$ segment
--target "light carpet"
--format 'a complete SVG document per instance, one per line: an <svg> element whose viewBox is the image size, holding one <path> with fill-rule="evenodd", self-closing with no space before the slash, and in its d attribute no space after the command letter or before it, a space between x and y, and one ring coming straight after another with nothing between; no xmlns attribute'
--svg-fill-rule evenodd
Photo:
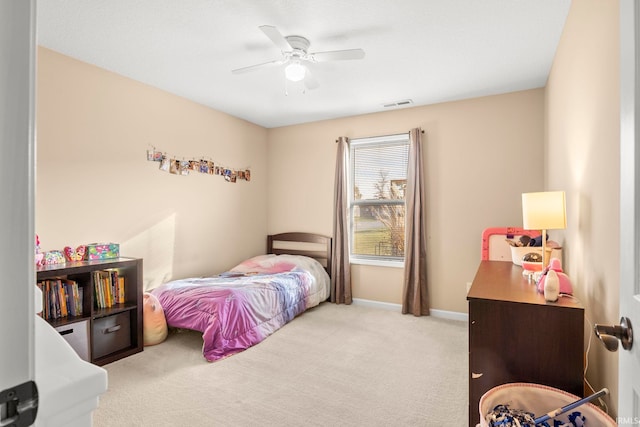
<svg viewBox="0 0 640 427"><path fill-rule="evenodd" d="M163 344L146 348L143 352L107 365L109 386L93 416L95 427L126 426L465 426L468 422L468 360L467 323L430 317L417 317L369 307L324 303L301 315L259 344L243 352L214 363L207 362L201 354L202 340L200 332L174 330Z"/></svg>

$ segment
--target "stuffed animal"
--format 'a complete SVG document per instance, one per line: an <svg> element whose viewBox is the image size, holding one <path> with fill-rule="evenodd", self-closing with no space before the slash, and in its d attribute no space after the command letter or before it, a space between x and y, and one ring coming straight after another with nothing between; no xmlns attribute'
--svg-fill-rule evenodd
<svg viewBox="0 0 640 427"><path fill-rule="evenodd" d="M153 294L145 292L143 296L143 329L144 345L149 346L158 344L162 342L166 339L168 332L166 321L163 309L158 299Z"/></svg>
<svg viewBox="0 0 640 427"><path fill-rule="evenodd" d="M559 293L572 295L573 291L571 282L569 278L563 271L561 265L560 260L556 258L552 258L549 263L548 270L552 270L556 272L558 277L559 283ZM547 274L546 275L546 271L541 277L538 283L538 292L543 293L544 291L544 287Z"/></svg>

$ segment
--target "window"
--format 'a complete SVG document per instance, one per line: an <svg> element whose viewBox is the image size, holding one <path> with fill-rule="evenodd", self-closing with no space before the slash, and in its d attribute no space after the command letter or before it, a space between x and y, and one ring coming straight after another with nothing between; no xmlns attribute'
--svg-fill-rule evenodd
<svg viewBox="0 0 640 427"><path fill-rule="evenodd" d="M405 192L406 188L409 142L409 134L401 134L389 136L350 140L349 190L350 220L350 242L351 260L356 262L361 261L404 261L405 220Z"/></svg>

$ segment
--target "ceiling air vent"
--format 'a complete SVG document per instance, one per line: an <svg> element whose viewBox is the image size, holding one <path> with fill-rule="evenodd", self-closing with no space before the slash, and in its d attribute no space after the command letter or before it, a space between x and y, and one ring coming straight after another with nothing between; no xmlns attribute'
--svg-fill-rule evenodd
<svg viewBox="0 0 640 427"><path fill-rule="evenodd" d="M401 100L399 101L386 103L382 104L384 108L392 108L401 107L413 104L413 101L410 99L404 99L406 100Z"/></svg>

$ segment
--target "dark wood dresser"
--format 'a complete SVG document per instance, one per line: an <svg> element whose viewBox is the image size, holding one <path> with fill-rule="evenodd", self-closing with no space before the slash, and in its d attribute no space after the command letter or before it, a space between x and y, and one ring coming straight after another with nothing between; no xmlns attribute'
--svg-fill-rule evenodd
<svg viewBox="0 0 640 427"><path fill-rule="evenodd" d="M583 397L584 340L584 307L573 298L562 297L555 303L546 302L543 295L537 292L536 287L522 276L522 268L510 262L498 261L482 261L467 296L469 307L469 426L474 427L479 423L479 401L483 394L497 385L514 382L528 382L548 385Z"/></svg>

